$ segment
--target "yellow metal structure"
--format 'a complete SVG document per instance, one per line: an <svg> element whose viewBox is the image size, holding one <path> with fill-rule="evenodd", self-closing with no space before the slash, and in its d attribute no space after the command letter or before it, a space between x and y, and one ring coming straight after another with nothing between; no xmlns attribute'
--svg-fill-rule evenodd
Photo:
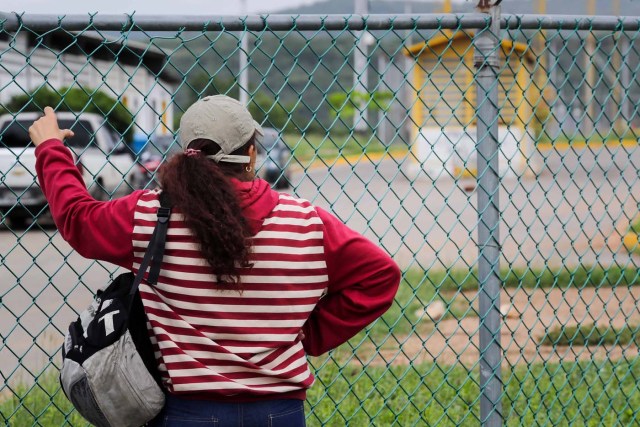
<svg viewBox="0 0 640 427"><path fill-rule="evenodd" d="M415 65L413 69L413 86L416 91L412 111L412 117L415 124L414 141L433 139L424 134L438 132L443 134L455 129L470 134L476 123L476 88L474 79L473 48L472 44L473 32L465 31L458 31L451 34L442 34L420 43L407 47L405 54L415 58ZM523 141L526 137L531 140L531 132L525 128L532 123L534 97L540 97L542 93L532 93L536 86L532 84L535 56L527 45L509 40L502 40L500 45L502 59L499 71L499 126L509 129L511 134L523 135L517 143L523 169L528 156L532 151L532 141ZM449 168L455 176L475 174L465 166L456 165Z"/></svg>
<svg viewBox="0 0 640 427"><path fill-rule="evenodd" d="M413 78L417 101L414 105L414 118L416 123L423 126L431 126L443 128L449 126L467 127L475 122L475 99L476 93L474 80L473 49L470 43L474 33L459 31L450 36L437 36L428 41L412 45L405 50L407 54L418 58L413 71ZM523 127L531 118L531 103L524 101L527 97L526 88L530 86L532 66L535 60L534 56L524 44L507 40L501 40L501 53L504 61L501 68L499 92L501 111L499 119L501 124Z"/></svg>

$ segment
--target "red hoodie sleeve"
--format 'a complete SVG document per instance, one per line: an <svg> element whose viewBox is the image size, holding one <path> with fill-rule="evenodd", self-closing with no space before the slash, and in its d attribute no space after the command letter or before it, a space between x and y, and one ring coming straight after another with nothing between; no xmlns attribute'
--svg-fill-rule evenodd
<svg viewBox="0 0 640 427"><path fill-rule="evenodd" d="M369 324L386 312L392 303L398 288L401 276L400 270L390 256L362 235L350 229L335 217L322 209L316 209L324 225L324 246L328 272L329 283L327 295L321 299L303 327L304 336L303 345L308 354L314 356L320 355L344 343Z"/></svg>
<svg viewBox="0 0 640 427"><path fill-rule="evenodd" d="M51 139L36 147L36 169L40 186L48 202L53 219L62 237L83 257L102 260L130 269L133 261L133 246L132 241L134 210L142 191L137 191L125 197L107 202L97 201L90 196L80 173L74 163L70 150L58 140Z"/></svg>

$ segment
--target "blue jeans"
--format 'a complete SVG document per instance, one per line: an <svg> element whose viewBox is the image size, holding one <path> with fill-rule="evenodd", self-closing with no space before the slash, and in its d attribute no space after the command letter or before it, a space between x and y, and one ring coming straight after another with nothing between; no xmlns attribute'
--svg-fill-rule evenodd
<svg viewBox="0 0 640 427"><path fill-rule="evenodd" d="M268 400L256 402L236 403L227 403L205 400L193 400L167 395L165 407L155 419L148 424L151 427L258 427L305 427L304 401L292 399Z"/></svg>

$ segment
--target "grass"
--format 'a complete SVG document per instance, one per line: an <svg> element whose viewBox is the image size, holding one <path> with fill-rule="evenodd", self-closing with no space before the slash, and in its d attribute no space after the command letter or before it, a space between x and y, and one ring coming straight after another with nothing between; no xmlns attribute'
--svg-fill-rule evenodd
<svg viewBox="0 0 640 427"><path fill-rule="evenodd" d="M582 324L582 325L559 327L553 329L543 336L539 338L538 342L543 345L551 345L566 346L571 345L576 346L599 345L625 345L633 343L637 346L640 342L639 326L626 325L621 328L614 328L607 326L598 326L594 324Z"/></svg>
<svg viewBox="0 0 640 427"><path fill-rule="evenodd" d="M467 293L478 290L478 273L474 270L456 268L447 270L429 270L411 269L405 272L396 297L391 307L382 317L352 339L352 342L364 356L376 350L376 348L394 345L395 341L387 339L392 333L396 336L406 336L413 333L425 336L436 326L427 316L420 313L429 303L437 300L442 301L445 307L445 313L443 320L477 317L477 310L474 306L477 300L475 295ZM556 288L563 289L570 288L629 286L640 285L640 271L632 268L589 266L582 265L574 268L511 269L502 271L503 286L509 288Z"/></svg>
<svg viewBox="0 0 640 427"><path fill-rule="evenodd" d="M62 391L58 378L58 372L54 370L48 370L37 378L35 385L30 386L25 383L20 383L10 388L5 385L4 390L10 393L5 399L0 396L0 420L13 427L24 427L36 425L45 426L60 426L65 425L84 426L89 425L75 410Z"/></svg>
<svg viewBox="0 0 640 427"><path fill-rule="evenodd" d="M600 133L595 131L589 135L585 135L577 131L571 135L569 134L561 135L553 140L548 137L550 136L543 136L538 143L547 144L578 144L580 145L587 144L620 143L621 141L626 140L637 141L640 136L637 130L633 129L623 133L619 133L614 131L610 131L606 133Z"/></svg>
<svg viewBox="0 0 640 427"><path fill-rule="evenodd" d="M340 367L328 364L319 372L318 380L308 395L308 425L345 425L348 419L350 425L402 425L479 426L479 383L477 370L470 371L459 365L453 366L429 363L411 366L395 366L388 368L374 368ZM530 425L562 426L567 425L629 425L639 422L637 412L640 407L640 391L635 380L640 372L640 360L635 359L624 362L583 362L538 364L503 370L503 380L506 384L502 407L506 426Z"/></svg>
<svg viewBox="0 0 640 427"><path fill-rule="evenodd" d="M575 267L548 268L525 268L503 269L501 275L504 287L513 288L519 287L530 288L543 288L556 287L561 289L571 287L597 287L628 286L640 284L640 272L635 268L625 268L617 266L610 266L606 267L598 266L580 265ZM405 282L413 287L430 286L443 291L469 291L478 289L479 280L477 271L459 268L446 269L425 272L424 270L412 269L405 273Z"/></svg>
<svg viewBox="0 0 640 427"><path fill-rule="evenodd" d="M330 166L342 157L354 155L361 155L365 153L369 155L389 152L407 151L408 147L403 144L396 144L386 145L375 136L369 133L359 134L330 133L325 134L317 133L307 133L303 135L298 133L290 133L283 136L285 143L291 148L293 156L302 167L306 168L317 160L323 161ZM561 136L552 140L543 137L538 143L547 145L552 144L573 144L580 145L589 144L618 143L624 140L638 141L639 135L633 130L622 134L617 134L613 132L603 135L594 134L587 137L578 134Z"/></svg>
<svg viewBox="0 0 640 427"><path fill-rule="evenodd" d="M436 326L426 317L417 313L433 300L442 300L446 308L445 318L460 318L478 315L472 307L473 294L467 297L464 291L475 291L478 286L477 271L465 269L431 270L410 269L406 271L393 305L383 317L361 333L332 353L332 358L319 358L312 361L318 369L318 381L309 393L309 425L344 425L349 418L351 425L391 425L395 419L402 425L424 425L424 419L435 425L439 419L443 425L478 425L477 373L458 365L428 364L404 366L358 368L338 365L356 354L365 360L378 350L397 345L395 340L385 339L392 334L399 338L416 333L423 336ZM530 367L523 366L504 372L507 388L504 412L508 419L507 425L518 425L521 418L530 424L567 425L571 419L575 425L588 425L593 422L611 425L613 421L636 422L634 408L640 408L640 389L633 379L640 377L640 359L614 364L607 362L601 368L589 363L538 364ZM0 421L15 427L35 425L52 426L63 425L65 421L72 425L86 425L72 409L58 386L57 374L42 374L34 388L21 384L11 388L3 387L6 398L0 397ZM610 267L579 266L574 268L505 270L501 273L506 287L547 288L632 286L640 284L640 274L637 269ZM617 336L619 345L635 339L635 330L631 327L609 332L583 326L581 332L565 328L564 333L554 330L547 340L558 345L567 338L576 346L581 335L590 344L598 342L610 343L610 336Z"/></svg>
<svg viewBox="0 0 640 427"><path fill-rule="evenodd" d="M370 134L356 135L352 135L328 134L285 134L283 138L285 142L292 150L293 156L303 167L307 167L316 160L321 160L330 165L334 163L341 157L353 155L360 155L364 153L369 155L382 153L399 149L397 145L387 146L374 136Z"/></svg>
<svg viewBox="0 0 640 427"><path fill-rule="evenodd" d="M324 134L316 133L307 133L303 135L298 133L285 134L283 138L285 142L292 150L293 156L303 167L307 167L312 161L320 159L330 165L343 156L384 153L390 151L407 151L408 147L403 144L396 144L386 145L370 133L356 134L329 133ZM639 136L634 129L623 134L610 133L601 135L595 134L586 137L579 134L562 136L554 139L542 138L538 143L545 144L573 144L582 145L587 143L591 144L618 143L623 140L630 140L637 141Z"/></svg>
<svg viewBox="0 0 640 427"><path fill-rule="evenodd" d="M342 366L327 358L322 366L316 366L317 381L309 391L306 406L308 426L377 425L383 426L400 425L479 426L479 377L477 369L469 370L460 365L426 363L407 366L371 367ZM502 409L506 426L533 425L561 426L576 425L635 425L639 423L640 391L635 379L640 376L640 358L623 361L594 361L536 364L503 370L504 393ZM0 415L5 424L17 427L36 425L51 427L64 425L81 426L88 425L71 408L59 387L56 374L41 375L35 387L19 386L13 389L16 395L0 401Z"/></svg>

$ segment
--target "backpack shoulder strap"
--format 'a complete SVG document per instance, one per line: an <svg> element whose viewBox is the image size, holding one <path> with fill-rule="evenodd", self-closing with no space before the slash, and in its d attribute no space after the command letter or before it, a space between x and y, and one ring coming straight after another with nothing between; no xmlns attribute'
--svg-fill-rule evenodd
<svg viewBox="0 0 640 427"><path fill-rule="evenodd" d="M171 213L170 199L165 190L160 195L160 200L161 206L157 212L157 223L155 229L157 232L156 241L154 247L150 249L153 251L150 271L146 282L154 286L156 284L158 279L164 254L166 237Z"/></svg>
<svg viewBox="0 0 640 427"><path fill-rule="evenodd" d="M161 207L166 208L171 208L171 200L169 195L164 189L160 194L159 198L161 206Z"/></svg>
<svg viewBox="0 0 640 427"><path fill-rule="evenodd" d="M160 201L161 205L157 212L157 221L146 251L129 293L131 297L135 294L150 264L151 268L146 282L154 286L157 281L164 253L166 236L169 223L169 219L171 214L170 199L164 190L160 195Z"/></svg>

